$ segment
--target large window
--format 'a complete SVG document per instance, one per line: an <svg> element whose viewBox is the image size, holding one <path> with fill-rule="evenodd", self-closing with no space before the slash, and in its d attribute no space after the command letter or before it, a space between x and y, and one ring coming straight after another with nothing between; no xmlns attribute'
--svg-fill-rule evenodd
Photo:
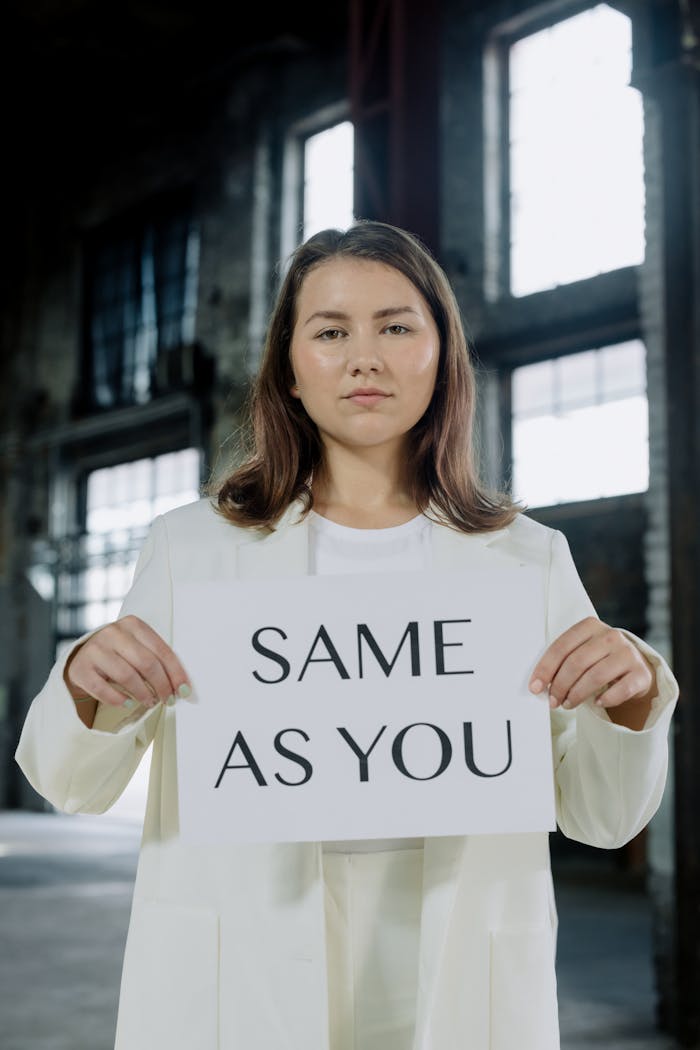
<svg viewBox="0 0 700 1050"><path fill-rule="evenodd" d="M200 488L200 454L198 449L191 448L94 470L86 476L84 488L84 529L79 535L63 538L45 560L42 568L34 571L45 578L39 587L45 597L54 599L57 651L70 644L79 636L116 618L125 595L131 583L138 554L152 520L156 515L199 498ZM53 582L46 572L52 569Z"/></svg>
<svg viewBox="0 0 700 1050"><path fill-rule="evenodd" d="M303 237L307 238L319 230L331 227L346 228L353 221L353 152L354 146L353 125L348 121L344 121L308 137L305 141L304 154Z"/></svg>
<svg viewBox="0 0 700 1050"><path fill-rule="evenodd" d="M509 202L502 220L508 228L508 256L503 269L510 272L506 286L516 298L644 261L643 111L640 93L631 87L632 31L630 18L604 3L599 5L509 43L504 55L503 72L508 103L506 116L508 159L502 166Z"/></svg>
<svg viewBox="0 0 700 1050"><path fill-rule="evenodd" d="M512 375L512 404L513 494L531 507L620 495L647 490L648 484L648 410L646 394L646 366L644 346L639 339L515 368Z"/></svg>
<svg viewBox="0 0 700 1050"><path fill-rule="evenodd" d="M319 230L331 227L345 229L352 223L354 216L354 126L347 118L347 108L344 103L325 108L292 125L289 129L285 145L281 242L282 257L287 259L300 242Z"/></svg>
<svg viewBox="0 0 700 1050"><path fill-rule="evenodd" d="M154 517L175 507L197 500L200 496L201 454L193 447L92 470L86 475L82 489L82 532L47 543L37 544L29 577L38 592L52 608L56 659L72 646L78 637L115 619L132 582L137 558ZM143 821L151 756L150 750L144 757L126 789L107 814L110 818Z"/></svg>
<svg viewBox="0 0 700 1050"><path fill-rule="evenodd" d="M179 202L175 205L154 207L149 213L110 224L92 237L86 251L86 369L87 388L80 392L85 408L104 408L148 402L158 389L158 366L170 352L194 343L199 249L198 237L188 206Z"/></svg>

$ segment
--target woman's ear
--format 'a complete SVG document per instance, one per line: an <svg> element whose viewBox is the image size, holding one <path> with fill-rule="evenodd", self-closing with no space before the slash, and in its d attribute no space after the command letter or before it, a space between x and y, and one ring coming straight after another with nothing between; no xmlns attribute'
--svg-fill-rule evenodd
<svg viewBox="0 0 700 1050"><path fill-rule="evenodd" d="M298 387L295 382L290 388L290 392L293 397L299 398L300 396Z"/></svg>

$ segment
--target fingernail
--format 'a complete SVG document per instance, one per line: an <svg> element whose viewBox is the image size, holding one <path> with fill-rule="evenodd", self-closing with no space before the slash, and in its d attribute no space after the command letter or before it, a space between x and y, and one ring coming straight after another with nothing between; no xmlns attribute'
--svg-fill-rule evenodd
<svg viewBox="0 0 700 1050"><path fill-rule="evenodd" d="M184 683L179 686L178 690L178 694L181 698L186 699L191 696L191 687L186 683Z"/></svg>
<svg viewBox="0 0 700 1050"><path fill-rule="evenodd" d="M559 702L556 697L550 695L549 704L551 708L555 708L557 707Z"/></svg>
<svg viewBox="0 0 700 1050"><path fill-rule="evenodd" d="M530 684L530 691L535 694L539 694L542 690L543 684L541 680L536 678Z"/></svg>
<svg viewBox="0 0 700 1050"><path fill-rule="evenodd" d="M176 701L177 697L172 693L164 702L166 706L171 707L175 706Z"/></svg>
<svg viewBox="0 0 700 1050"><path fill-rule="evenodd" d="M122 706L128 710L132 710L137 706L137 702L130 698L128 698L123 701Z"/></svg>
<svg viewBox="0 0 700 1050"><path fill-rule="evenodd" d="M562 707L568 710L572 708L573 704L570 700L566 700L562 702Z"/></svg>

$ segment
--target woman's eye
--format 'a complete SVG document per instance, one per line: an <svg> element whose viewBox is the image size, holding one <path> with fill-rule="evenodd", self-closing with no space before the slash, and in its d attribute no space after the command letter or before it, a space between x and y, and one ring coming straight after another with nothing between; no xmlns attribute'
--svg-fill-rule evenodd
<svg viewBox="0 0 700 1050"><path fill-rule="evenodd" d="M387 326L386 331L392 334L402 334L408 332L408 328L405 326L397 322Z"/></svg>
<svg viewBox="0 0 700 1050"><path fill-rule="evenodd" d="M339 329L335 328L333 329L327 329L319 333L318 339L319 338L326 341L332 341L337 339L344 333Z"/></svg>

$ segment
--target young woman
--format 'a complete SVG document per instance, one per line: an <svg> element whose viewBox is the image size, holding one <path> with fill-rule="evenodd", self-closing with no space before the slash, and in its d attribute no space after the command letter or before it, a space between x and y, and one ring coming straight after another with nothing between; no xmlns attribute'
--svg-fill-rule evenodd
<svg viewBox="0 0 700 1050"><path fill-rule="evenodd" d="M193 685L170 643L178 589L185 581L230 580L233 599L237 579L498 566L516 560L539 568L546 583L546 646L532 657L531 691L549 696L558 825L566 836L604 848L618 848L645 827L659 805L666 778L668 727L677 696L677 684L664 660L638 637L599 622L581 583L562 534L533 522L505 496L484 491L472 461L474 378L457 304L445 275L424 247L409 233L377 222L358 222L344 232L329 230L312 237L293 254L272 315L263 360L251 401L250 447L236 469L201 500L155 518L118 620L84 637L54 668L28 714L15 757L29 780L56 808L68 812L103 812L120 796L148 746L153 748L148 800L124 964L116 1044L118 1050L478 1050L555 1050L559 1044L554 960L556 920L546 833L397 840L192 847L179 838L174 704L185 702Z"/></svg>

